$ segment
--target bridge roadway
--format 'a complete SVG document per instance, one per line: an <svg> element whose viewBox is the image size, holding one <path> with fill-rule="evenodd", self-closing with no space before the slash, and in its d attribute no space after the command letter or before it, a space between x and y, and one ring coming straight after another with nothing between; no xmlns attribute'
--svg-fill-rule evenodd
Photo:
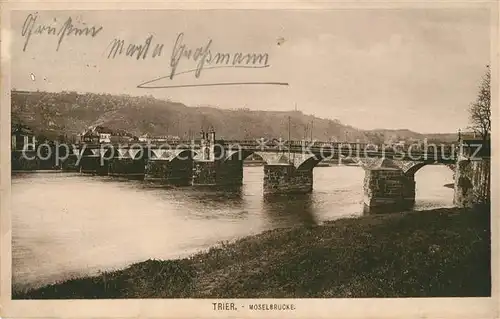
<svg viewBox="0 0 500 319"><path fill-rule="evenodd" d="M340 154L342 158L386 158L410 161L423 160L446 164L454 164L457 151L453 144L429 145L425 149L416 145L410 145L406 147L399 145L394 146L381 144L326 142L310 142L301 140L297 141L261 140L218 140L210 145L213 151L221 156L231 154L238 154L238 159L242 160L253 153L310 154L319 159L338 159ZM195 160L201 149L207 146L202 140L174 141L159 143L149 143L141 142L129 143L75 144L74 153L80 153L84 151L83 155L100 155L108 159L115 156L123 157L123 150L136 150L132 157L140 156L146 159L155 157L154 153L159 154L156 150L167 152L171 154L179 154L183 151L192 150Z"/></svg>

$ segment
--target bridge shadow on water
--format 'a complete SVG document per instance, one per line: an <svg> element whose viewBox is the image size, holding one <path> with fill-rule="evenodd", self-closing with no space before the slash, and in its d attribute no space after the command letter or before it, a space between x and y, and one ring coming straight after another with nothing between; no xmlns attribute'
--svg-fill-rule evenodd
<svg viewBox="0 0 500 319"><path fill-rule="evenodd" d="M226 205L237 205L235 206L243 205L244 202L243 197L243 192L242 187L207 187L197 186L192 188L192 191L189 192L189 196L193 198L197 199L197 201L205 204L212 205L216 206L222 203Z"/></svg>
<svg viewBox="0 0 500 319"><path fill-rule="evenodd" d="M285 195L263 195L263 207L264 213L269 219L270 224L275 228L301 226L313 226L319 224L313 208L314 206L314 198L313 194L289 194Z"/></svg>
<svg viewBox="0 0 500 319"><path fill-rule="evenodd" d="M189 189L183 188L182 195L185 199L185 204L195 211L202 212L203 216L208 219L213 218L218 218L222 216L239 219L245 217L248 212L245 209L245 202L242 187L216 187L196 186Z"/></svg>

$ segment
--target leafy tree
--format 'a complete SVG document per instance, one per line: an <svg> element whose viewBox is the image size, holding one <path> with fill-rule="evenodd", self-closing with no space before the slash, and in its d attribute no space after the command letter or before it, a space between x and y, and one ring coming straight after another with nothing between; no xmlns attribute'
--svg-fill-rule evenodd
<svg viewBox="0 0 500 319"><path fill-rule="evenodd" d="M487 140L488 137L491 131L491 110L490 106L491 102L491 93L490 88L491 72L489 64L487 70L485 74L482 79L479 89L478 95L475 101L470 104L469 109L469 114L470 128L476 133L480 135L483 140Z"/></svg>

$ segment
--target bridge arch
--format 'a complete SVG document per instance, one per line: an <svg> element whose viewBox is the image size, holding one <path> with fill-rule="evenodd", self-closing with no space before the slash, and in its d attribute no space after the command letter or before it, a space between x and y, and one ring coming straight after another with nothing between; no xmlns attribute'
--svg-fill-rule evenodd
<svg viewBox="0 0 500 319"><path fill-rule="evenodd" d="M414 184L414 202L416 209L427 207L431 207L435 208L442 207L448 207L453 205L455 182L455 173L453 164L441 163L434 161L416 163L408 168L405 174L408 178L412 180Z"/></svg>
<svg viewBox="0 0 500 319"><path fill-rule="evenodd" d="M104 158L110 159L119 158L121 154L120 153L118 149L114 147L109 147L105 149L104 154L103 153Z"/></svg>
<svg viewBox="0 0 500 319"><path fill-rule="evenodd" d="M81 151L81 155L84 156L94 156L94 153L91 148L87 147L86 147Z"/></svg>
<svg viewBox="0 0 500 319"><path fill-rule="evenodd" d="M148 158L147 151L147 150L143 148L138 148L140 149L129 149L128 154L129 152L130 157L134 159L135 160L145 160Z"/></svg>
<svg viewBox="0 0 500 319"><path fill-rule="evenodd" d="M290 163L294 165L297 170L303 170L301 171L311 170L324 160L329 160L329 157L323 158L318 154L308 154L296 153L292 156L289 157L287 153L282 151L278 152L268 152L249 150L237 150L233 151L230 151L223 160L222 162L239 160L242 161L253 155L257 155L267 164L283 164ZM351 163L364 167L367 165L362 159L352 159Z"/></svg>
<svg viewBox="0 0 500 319"><path fill-rule="evenodd" d="M405 170L406 169L403 169L404 173L409 176L414 176L416 172L425 166L431 164L431 163L426 162L422 162L420 163L416 163L411 166Z"/></svg>
<svg viewBox="0 0 500 319"><path fill-rule="evenodd" d="M297 169L300 170L311 170L324 160L329 160L333 158L329 157L323 158L318 154L312 154L310 155L305 157L303 161L298 165ZM338 163L342 163L343 160L348 159L350 159L348 163L356 165L365 168L368 164L364 161L358 158L348 158L344 156L340 156L342 157L338 160Z"/></svg>
<svg viewBox="0 0 500 319"><path fill-rule="evenodd" d="M239 160L243 161L244 160L250 156L258 152L250 150L230 150L225 156L223 159L223 162L230 161L235 161Z"/></svg>
<svg viewBox="0 0 500 319"><path fill-rule="evenodd" d="M153 149L147 152L150 160L161 160L166 161L183 160L187 160L192 159L199 155L199 152L195 151L191 149L175 150Z"/></svg>
<svg viewBox="0 0 500 319"><path fill-rule="evenodd" d="M222 162L226 163L230 161L243 161L249 157L253 155L259 156L266 164L270 164L277 163L282 164L291 162L287 155L282 152L266 152L250 150L235 150L233 151L229 151L224 158Z"/></svg>
<svg viewBox="0 0 500 319"><path fill-rule="evenodd" d="M428 165L441 164L447 167L454 172L456 167L455 164L445 163L441 163L434 161L430 162L410 162L408 166L403 168L404 173L409 176L413 176L422 168Z"/></svg>
<svg viewBox="0 0 500 319"><path fill-rule="evenodd" d="M256 160L265 162L264 161L264 160L261 155L260 155L257 153L253 153L250 155L243 159L245 160L249 160L247 159L252 158L252 160Z"/></svg>
<svg viewBox="0 0 500 319"><path fill-rule="evenodd" d="M317 156L311 156L298 165L297 170L311 170L318 164L323 160Z"/></svg>

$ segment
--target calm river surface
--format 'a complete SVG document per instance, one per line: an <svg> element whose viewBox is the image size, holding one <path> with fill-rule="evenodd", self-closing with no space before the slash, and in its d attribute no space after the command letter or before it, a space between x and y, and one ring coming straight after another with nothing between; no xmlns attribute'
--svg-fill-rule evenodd
<svg viewBox="0 0 500 319"><path fill-rule="evenodd" d="M132 263L152 259L169 259L187 256L223 241L235 239L270 229L324 221L344 217L361 215L364 171L361 167L336 166L332 167L318 167L314 169L314 192L308 195L269 200L264 198L262 189L263 167L244 167L244 185L241 192L232 194L188 188L171 189L153 188L140 181L125 181L108 177L93 177L70 173L38 173L16 174L12 177L12 227L13 285L15 289L38 286L81 275L96 274L100 271L124 268ZM423 209L452 206L453 190L442 185L453 182L452 171L445 166L425 166L416 174L417 192L415 209Z"/></svg>

